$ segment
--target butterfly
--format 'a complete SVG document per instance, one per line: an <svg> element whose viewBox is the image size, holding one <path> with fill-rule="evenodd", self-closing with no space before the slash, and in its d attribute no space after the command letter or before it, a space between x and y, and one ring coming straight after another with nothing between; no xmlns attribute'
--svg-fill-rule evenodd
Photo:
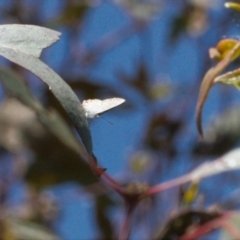
<svg viewBox="0 0 240 240"><path fill-rule="evenodd" d="M119 98L110 98L108 99L102 100L98 99L94 99L84 100L82 103L83 109L84 107L86 117L91 119L97 117L101 114L107 111L120 105L125 102L125 99Z"/></svg>

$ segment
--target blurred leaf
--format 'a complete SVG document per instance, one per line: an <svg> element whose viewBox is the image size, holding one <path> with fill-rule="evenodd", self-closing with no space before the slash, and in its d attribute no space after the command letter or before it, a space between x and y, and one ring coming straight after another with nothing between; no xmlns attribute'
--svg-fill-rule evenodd
<svg viewBox="0 0 240 240"><path fill-rule="evenodd" d="M63 12L60 17L54 20L53 21L54 24L55 22L59 25L74 24L74 25L79 22L80 22L84 14L88 8L90 6L88 5L86 0L85 2L81 0L82 1L66 1L66 5Z"/></svg>
<svg viewBox="0 0 240 240"><path fill-rule="evenodd" d="M0 67L0 80L9 94L17 98L34 111L36 115L29 109L18 103L4 104L5 108L0 109L1 114L0 121L2 126L0 139L1 143L11 151L19 151L23 148L30 147L35 153L36 157L36 161L31 165L26 174L26 180L38 188L62 182L71 181L77 182L84 185L92 183L97 180L87 165L83 160L84 156L83 151L71 130L62 119L57 112L53 110L49 111L45 110L38 101L27 88L21 78L11 70L6 68Z"/></svg>
<svg viewBox="0 0 240 240"><path fill-rule="evenodd" d="M220 83L218 82L225 84L233 85L234 86L240 91L240 69L236 69L238 70L235 70L219 76L215 78L214 83Z"/></svg>
<svg viewBox="0 0 240 240"><path fill-rule="evenodd" d="M121 73L118 74L121 80L132 87L133 88L141 93L146 99L151 100L158 100L168 96L171 90L171 85L169 84L169 80L165 78L157 82L152 82L148 72L147 66L142 62L140 62L136 71L135 76L131 77L125 75Z"/></svg>
<svg viewBox="0 0 240 240"><path fill-rule="evenodd" d="M186 32L192 37L198 37L205 33L208 28L209 24L208 9L205 7L197 5L196 5L190 13L186 28Z"/></svg>
<svg viewBox="0 0 240 240"><path fill-rule="evenodd" d="M219 115L215 117L210 125L206 129L204 136L204 141L197 142L193 149L193 153L199 155L215 155L219 156L229 151L236 146L240 139L240 108L236 107L234 108L228 109Z"/></svg>
<svg viewBox="0 0 240 240"><path fill-rule="evenodd" d="M64 10L64 14L61 17L63 21L63 23L79 20L88 7L88 5L82 1L83 2L75 2L75 4L72 3L67 5Z"/></svg>
<svg viewBox="0 0 240 240"><path fill-rule="evenodd" d="M66 148L60 143L50 137L45 138L41 139L34 139L29 136L28 137L30 141L32 138L32 145L29 146L35 150L36 155L33 163L29 167L24 177L26 181L37 189L47 187L58 184L69 182L74 182L78 183L82 185L88 185L93 183L97 181L97 179L91 171L88 165L79 159L79 155L71 150Z"/></svg>
<svg viewBox="0 0 240 240"><path fill-rule="evenodd" d="M34 223L25 221L18 219L9 218L7 219L6 219L4 224L5 230L3 237L3 240L59 240L61 239L49 230L42 226Z"/></svg>
<svg viewBox="0 0 240 240"><path fill-rule="evenodd" d="M185 33L188 22L189 9L184 9L180 16L177 16L173 19L172 26L170 29L170 41L167 42L170 42L172 44L176 42L179 37L184 33Z"/></svg>
<svg viewBox="0 0 240 240"><path fill-rule="evenodd" d="M156 237L154 237L154 240L163 240L178 239L186 233L191 227L192 226L199 226L220 216L221 215L217 212L194 210L188 209L190 210L185 210L173 215L164 225L160 230Z"/></svg>
<svg viewBox="0 0 240 240"><path fill-rule="evenodd" d="M159 12L160 6L159 2L155 1L147 0L114 0L115 2L120 4L131 14L136 18L140 20L146 21L150 20Z"/></svg>
<svg viewBox="0 0 240 240"><path fill-rule="evenodd" d="M193 1L185 1L184 3L184 7L178 16L175 16L171 25L170 30L170 37L169 35L170 41L167 42L173 44L184 34L187 34L194 37L198 36L204 33L207 29L209 20L208 19L208 12L206 7L202 5L194 3Z"/></svg>
<svg viewBox="0 0 240 240"><path fill-rule="evenodd" d="M167 153L172 157L175 155L176 151L176 147L174 141L175 138L177 134L181 127L181 121L172 119L164 113L161 113L158 115L153 116L147 128L147 130L145 138L145 142L151 149L159 151L163 151Z"/></svg>
<svg viewBox="0 0 240 240"><path fill-rule="evenodd" d="M2 45L0 40L0 54L11 61L27 69L33 73L37 76L43 81L48 84L50 89L54 94L66 111L73 122L75 127L81 138L84 145L89 154L92 154L92 145L91 134L89 129L87 120L85 116L85 112L79 100L75 94L66 82L50 68L45 64L41 61L34 55L29 54L29 52L26 52L24 47L19 47L17 52L16 50ZM31 26L27 29L29 33L31 30L40 39L45 40L45 32L40 30L37 26L37 35L35 26ZM18 33L22 36L28 36L30 33L26 34L25 28L20 26ZM13 39L10 31L8 39L13 40L12 45L17 44ZM50 35L55 36L55 31L48 30ZM21 42L26 41L26 38L22 37ZM39 49L37 52L39 53ZM22 45L25 46L25 44Z"/></svg>
<svg viewBox="0 0 240 240"><path fill-rule="evenodd" d="M135 76L131 78L129 77L127 77L120 73L119 76L121 80L132 87L136 90L140 92L142 95L148 99L149 99L149 89L151 85L150 80L150 79L146 66L143 62L141 62L138 67Z"/></svg>
<svg viewBox="0 0 240 240"><path fill-rule="evenodd" d="M223 5L227 8L231 8L235 10L240 11L240 4L239 4L235 2L227 2Z"/></svg>
<svg viewBox="0 0 240 240"><path fill-rule="evenodd" d="M35 98L29 90L24 83L23 79L18 75L8 68L0 66L0 80L9 95L15 97L21 101L25 105L29 107L36 112L39 119L44 126L61 141L69 147L83 156L83 151L80 145L70 129L63 120L59 114L52 109L51 112L49 112L43 108L39 101Z"/></svg>
<svg viewBox="0 0 240 240"><path fill-rule="evenodd" d="M30 109L21 104L17 101L13 99L4 102L0 108L0 144L11 152L16 153L22 152L26 149L30 149L32 152L30 166L26 168L26 163L22 166L21 166L19 170L26 180L30 184L36 188L41 188L65 182L75 182L84 185L92 184L97 181L97 179L92 172L89 167L81 158L78 151L77 151L71 146L67 144L60 138L56 136L55 132L50 130L49 126L41 123L35 113ZM61 130L56 124L55 128ZM51 115L49 115L51 120Z"/></svg>
<svg viewBox="0 0 240 240"><path fill-rule="evenodd" d="M182 202L184 206L188 206L192 204L196 198L196 197L198 193L199 181L194 181L192 182L191 182L187 189L183 191L182 196Z"/></svg>
<svg viewBox="0 0 240 240"><path fill-rule="evenodd" d="M193 226L189 229L190 230L179 239L184 240L193 240L201 238L211 238L211 234L210 237L208 234L213 232L222 228L226 228L232 232L233 228L229 224L227 227L227 222L226 220L233 214L229 213L223 213L222 215L201 225ZM239 239L239 235L238 233L237 235L235 230L234 233L235 234L231 235L235 237L232 239Z"/></svg>
<svg viewBox="0 0 240 240"><path fill-rule="evenodd" d="M226 219L226 221L225 225L228 225L229 227L226 226L226 228L221 230L220 233L220 240L227 240L240 239L240 233L239 229L240 223L240 212L235 212L235 213L230 216L230 217ZM228 232L227 230L228 228Z"/></svg>
<svg viewBox="0 0 240 240"><path fill-rule="evenodd" d="M203 178L209 177L213 175L228 171L236 170L240 169L240 148L236 148L238 149L233 150L214 161L204 163L199 166L189 174L190 179L194 181L197 180L197 181Z"/></svg>
<svg viewBox="0 0 240 240"><path fill-rule="evenodd" d="M112 225L112 222L109 218L108 213L109 208L113 206L114 204L114 203L108 196L104 195L103 195L96 198L96 210L95 214L96 220L101 231L101 235L100 239L107 239L109 240L114 239L114 229Z"/></svg>
<svg viewBox="0 0 240 240"><path fill-rule="evenodd" d="M240 43L236 44L226 56L226 57L222 59L219 63L207 71L200 86L199 95L196 108L196 122L198 131L201 138L203 137L202 122L202 113L203 107L209 92L214 82L215 77L221 72L229 65L234 54L240 50Z"/></svg>
<svg viewBox="0 0 240 240"><path fill-rule="evenodd" d="M36 116L31 109L27 108L17 101L13 99L8 99L3 102L0 106L0 143L4 148L13 153L17 153L21 152L28 147L28 141L26 137L26 131L32 131L35 135L41 134L41 128L39 124L36 120Z"/></svg>
<svg viewBox="0 0 240 240"><path fill-rule="evenodd" d="M24 197L24 201L22 201L15 206L13 207L10 206L7 210L7 214L8 214L13 218L20 219L24 221L27 221L36 223L42 225L47 226L51 229L54 229L54 222L58 219L61 212L60 206L59 202L50 189L50 191L44 189L43 191L38 191L34 188L28 187Z"/></svg>

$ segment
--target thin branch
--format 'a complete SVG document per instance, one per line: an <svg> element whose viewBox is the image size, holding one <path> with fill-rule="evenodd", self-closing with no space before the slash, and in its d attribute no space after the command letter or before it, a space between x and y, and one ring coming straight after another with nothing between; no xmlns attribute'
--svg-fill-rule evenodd
<svg viewBox="0 0 240 240"><path fill-rule="evenodd" d="M122 196L126 195L125 194L125 191L122 186L109 175L105 172L102 174L102 178L108 183L108 185L112 188Z"/></svg>
<svg viewBox="0 0 240 240"><path fill-rule="evenodd" d="M89 155L88 158L89 165L91 169L97 176L102 178L107 184L110 187L120 194L121 196L125 196L125 191L124 189L119 182L115 181L111 176L106 173L106 169L101 167L98 165L96 157L93 155Z"/></svg>
<svg viewBox="0 0 240 240"><path fill-rule="evenodd" d="M132 205L130 205L127 203L128 204L126 213L125 218L123 222L122 226L119 233L119 237L118 240L128 240L129 238L131 227L131 222L134 210L135 210L136 204Z"/></svg>
<svg viewBox="0 0 240 240"><path fill-rule="evenodd" d="M184 176L174 179L164 183L158 184L149 188L146 192L146 195L149 196L157 194L161 192L170 188L172 188L183 184L189 181L190 179L190 175L184 175Z"/></svg>

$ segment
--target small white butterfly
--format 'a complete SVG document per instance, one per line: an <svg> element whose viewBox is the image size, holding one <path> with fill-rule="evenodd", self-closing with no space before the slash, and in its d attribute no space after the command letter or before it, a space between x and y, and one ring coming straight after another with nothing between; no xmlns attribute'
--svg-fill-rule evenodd
<svg viewBox="0 0 240 240"><path fill-rule="evenodd" d="M101 114L125 102L125 99L119 98L111 98L103 100L95 99L84 100L82 103L82 105L85 110L85 114L87 118L93 118L97 117Z"/></svg>

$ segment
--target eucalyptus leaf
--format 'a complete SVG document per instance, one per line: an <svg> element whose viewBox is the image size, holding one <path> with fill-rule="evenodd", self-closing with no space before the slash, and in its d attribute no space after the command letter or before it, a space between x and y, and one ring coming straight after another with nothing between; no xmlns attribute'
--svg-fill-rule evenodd
<svg viewBox="0 0 240 240"><path fill-rule="evenodd" d="M239 170L240 168L240 148L237 148L224 155L218 159L214 161L208 162L202 164L190 173L189 176L191 180L198 180L204 178L209 177L213 175L228 171L235 170Z"/></svg>
<svg viewBox="0 0 240 240"><path fill-rule="evenodd" d="M10 96L16 97L19 100L25 105L29 107L36 112L38 117L42 124L64 144L72 149L76 152L81 154L83 151L81 147L70 129L59 114L53 110L50 112L44 109L40 102L35 98L26 86L20 76L7 67L0 66L0 81Z"/></svg>
<svg viewBox="0 0 240 240"><path fill-rule="evenodd" d="M10 96L14 97L21 101L24 105L19 104L15 110L12 105L10 108L8 117L10 118L5 121L10 125L8 128L2 124L3 131L1 137L1 143L11 151L19 149L19 144L15 144L19 142L22 144L27 143L27 145L35 154L35 160L30 166L26 172L25 177L28 183L38 188L46 187L64 182L73 181L83 185L90 184L97 181L87 164L80 160L85 158L85 152L77 140L72 131L62 118L54 109L48 110L44 109L40 102L35 98L26 86L20 76L11 70L5 67L0 67L0 81ZM10 140L4 132L8 133L8 130L11 125L11 115L17 116L19 114L19 118L16 117L15 123L18 119L22 124L10 129L15 130L15 136L11 134L13 141L8 142ZM20 120L24 117L27 117L26 112L28 110L33 114L28 108L31 108L34 112L34 117L30 125L29 121L26 123ZM41 128L41 133L37 134ZM42 149L38 147L42 145ZM2 113L2 118L5 116Z"/></svg>
<svg viewBox="0 0 240 240"><path fill-rule="evenodd" d="M16 35L11 36L11 30L8 38L13 43L8 46L0 43L0 55L17 64L18 64L33 73L49 86L49 88L60 102L63 107L68 114L81 138L84 145L88 153L92 155L92 143L91 134L89 129L88 122L85 116L85 112L79 100L76 95L65 81L61 77L45 64L35 56L41 52L38 47L35 53L33 50L27 51L24 44L20 44L18 48L11 48L14 41L11 39ZM46 38L46 33L36 33L36 30L35 26L32 26L33 31L30 35L31 27L27 28L27 34L25 28L22 27L25 25L19 27L18 33L23 35L26 34L30 36L35 34L46 43L41 46L50 46L49 38ZM54 30L54 36L52 40L56 41L55 32ZM47 34L52 35L51 29ZM36 39L36 45L40 42ZM31 49L33 49L35 45L33 43ZM23 37L20 41L24 41ZM35 41L30 38L33 41Z"/></svg>
<svg viewBox="0 0 240 240"><path fill-rule="evenodd" d="M214 83L221 83L235 86L240 92L240 69L236 69L236 70L229 72L226 73L219 76L215 78Z"/></svg>
<svg viewBox="0 0 240 240"><path fill-rule="evenodd" d="M31 25L12 24L0 25L0 46L4 48L8 48L17 51L32 55L32 56L39 57L43 49L53 44L58 40L61 33L53 30L38 26Z"/></svg>

